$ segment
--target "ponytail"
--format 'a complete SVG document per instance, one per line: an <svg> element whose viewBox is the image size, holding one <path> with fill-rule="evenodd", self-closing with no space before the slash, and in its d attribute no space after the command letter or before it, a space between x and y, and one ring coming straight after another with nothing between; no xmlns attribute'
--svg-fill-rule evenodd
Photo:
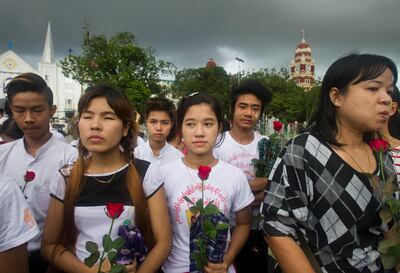
<svg viewBox="0 0 400 273"><path fill-rule="evenodd" d="M85 181L84 180L85 163L83 157L79 156L72 169L68 181L66 188L64 202L64 217L63 221L64 229L62 243L66 248L73 252L74 250L77 238L77 232L75 224L74 215L76 201Z"/></svg>
<svg viewBox="0 0 400 273"><path fill-rule="evenodd" d="M147 199L146 199L142 183L139 175L134 165L131 162L129 165L126 179L127 183L127 187L135 208L135 224L141 231L144 237L145 242L149 249L151 249L154 243L152 231L150 227L149 213L148 210Z"/></svg>

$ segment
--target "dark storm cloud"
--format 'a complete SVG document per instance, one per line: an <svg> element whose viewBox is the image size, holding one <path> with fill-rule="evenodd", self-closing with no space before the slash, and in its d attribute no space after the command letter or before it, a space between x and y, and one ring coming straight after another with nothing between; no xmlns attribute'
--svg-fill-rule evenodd
<svg viewBox="0 0 400 273"><path fill-rule="evenodd" d="M234 59L237 55L245 60L241 67L247 70L257 69L261 67L274 67L289 66L294 54L294 49L301 39L300 30L305 29L306 39L311 45L317 69L317 74L321 75L334 60L351 51L369 52L386 55L400 65L400 37L398 33L400 22L400 3L396 0L338 0L334 1L322 0L212 0L71 0L67 1L55 0L25 0L2 0L0 11L0 51L6 50L8 39L14 42L14 51L31 62L34 68L42 53L47 23L51 21L56 54L58 59L66 55L69 48L79 52L84 22L88 23L93 33L111 35L117 32L128 31L134 33L140 45L154 47L160 56L173 62L178 68L203 66L209 57L213 57L217 62L231 72L236 72L237 64Z"/></svg>

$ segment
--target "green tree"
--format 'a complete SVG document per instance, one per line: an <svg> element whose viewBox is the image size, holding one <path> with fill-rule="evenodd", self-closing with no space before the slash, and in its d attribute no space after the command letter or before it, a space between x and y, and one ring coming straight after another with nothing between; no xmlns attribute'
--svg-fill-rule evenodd
<svg viewBox="0 0 400 273"><path fill-rule="evenodd" d="M285 122L298 120L298 122L309 121L311 115L314 110L317 97L319 93L319 85L314 86L310 91L306 91L302 88L296 85L294 81L290 79L288 70L284 68L278 69L269 69L265 68L254 72L245 74L244 79L257 79L270 88L272 93L272 101L266 108L266 114L270 116L274 116Z"/></svg>
<svg viewBox="0 0 400 273"><path fill-rule="evenodd" d="M176 74L175 80L171 87L172 94L176 99L194 92L205 92L217 98L221 105L224 116L229 114L229 100L230 80L229 76L223 67L215 66L217 67L212 67L192 68L180 70Z"/></svg>
<svg viewBox="0 0 400 273"><path fill-rule="evenodd" d="M82 46L83 52L81 55L69 55L61 61L61 66L64 74L72 77L83 85L85 85L102 82L107 82L124 90L129 98L132 102L139 113L143 113L143 108L146 101L151 94L158 94L162 92L163 88L160 84L160 75L172 74L174 70L173 64L169 62L157 59L155 50L151 48L141 48L136 44L134 35L128 32L118 33L108 39L103 35L91 35L86 27L84 34Z"/></svg>

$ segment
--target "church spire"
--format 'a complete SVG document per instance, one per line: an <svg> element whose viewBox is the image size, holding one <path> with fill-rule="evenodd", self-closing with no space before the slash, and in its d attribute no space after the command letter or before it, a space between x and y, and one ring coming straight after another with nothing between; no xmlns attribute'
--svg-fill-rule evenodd
<svg viewBox="0 0 400 273"><path fill-rule="evenodd" d="M45 44L43 52L43 54L41 62L44 63L55 63L54 50L52 37L50 21L48 24L46 37Z"/></svg>

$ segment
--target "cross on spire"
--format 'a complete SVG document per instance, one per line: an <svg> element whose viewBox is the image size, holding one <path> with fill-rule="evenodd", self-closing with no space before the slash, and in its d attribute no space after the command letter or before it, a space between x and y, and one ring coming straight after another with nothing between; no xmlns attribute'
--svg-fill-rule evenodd
<svg viewBox="0 0 400 273"><path fill-rule="evenodd" d="M13 49L14 44L13 43L10 39L8 42L8 49L11 49L9 50Z"/></svg>
<svg viewBox="0 0 400 273"><path fill-rule="evenodd" d="M302 35L302 42L305 42L305 30L304 29L301 31Z"/></svg>

